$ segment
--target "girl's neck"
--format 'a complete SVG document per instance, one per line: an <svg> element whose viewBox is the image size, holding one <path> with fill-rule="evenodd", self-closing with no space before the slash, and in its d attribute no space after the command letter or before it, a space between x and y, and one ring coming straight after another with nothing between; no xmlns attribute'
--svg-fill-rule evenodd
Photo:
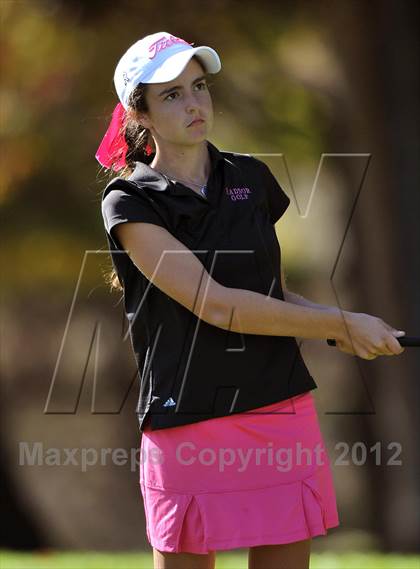
<svg viewBox="0 0 420 569"><path fill-rule="evenodd" d="M157 148L156 154L149 166L156 170L176 179L196 181L205 183L210 173L211 163L206 140L203 143L188 147L172 147L161 149Z"/></svg>

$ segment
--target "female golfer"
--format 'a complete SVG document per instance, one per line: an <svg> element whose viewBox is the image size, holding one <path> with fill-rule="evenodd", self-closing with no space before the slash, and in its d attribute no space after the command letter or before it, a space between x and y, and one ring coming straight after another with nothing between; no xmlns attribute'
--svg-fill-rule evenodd
<svg viewBox="0 0 420 569"><path fill-rule="evenodd" d="M102 195L102 212L113 265L113 274L124 293L124 305L141 382L137 411L141 436L140 486L144 502L147 535L157 568L205 569L215 568L215 551L249 547L249 569L308 568L311 540L339 524L332 475L311 391L317 387L301 356L295 337L322 339L334 338L342 351L367 359L403 352L396 337L403 334L376 317L313 303L286 290L279 246L274 227L291 202L264 162L245 154L221 151L207 139L213 125L213 108L208 79L222 67L217 52L208 46L197 47L164 31L146 36L130 47L116 66L114 81L120 102L95 156L102 165L121 173L109 181Z"/></svg>

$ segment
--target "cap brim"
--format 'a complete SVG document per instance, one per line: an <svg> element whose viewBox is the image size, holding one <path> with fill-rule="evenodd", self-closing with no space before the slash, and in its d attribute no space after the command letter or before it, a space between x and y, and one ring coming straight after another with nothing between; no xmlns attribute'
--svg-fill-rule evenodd
<svg viewBox="0 0 420 569"><path fill-rule="evenodd" d="M216 73L220 71L221 67L220 59L216 51L210 47L206 46L200 46L196 48L187 49L177 53L165 60L165 62L149 77L147 79L143 78L141 83L162 83L171 81L180 75L192 57L195 55L201 60L207 73Z"/></svg>

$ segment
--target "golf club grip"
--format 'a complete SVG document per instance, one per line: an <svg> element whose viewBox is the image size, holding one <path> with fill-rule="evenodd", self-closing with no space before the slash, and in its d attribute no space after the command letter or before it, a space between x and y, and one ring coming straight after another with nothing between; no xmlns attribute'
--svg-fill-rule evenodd
<svg viewBox="0 0 420 569"><path fill-rule="evenodd" d="M411 336L403 336L398 338L397 339L402 347L420 347L420 337ZM327 341L328 345L332 346L336 346L336 340L332 339L327 339Z"/></svg>

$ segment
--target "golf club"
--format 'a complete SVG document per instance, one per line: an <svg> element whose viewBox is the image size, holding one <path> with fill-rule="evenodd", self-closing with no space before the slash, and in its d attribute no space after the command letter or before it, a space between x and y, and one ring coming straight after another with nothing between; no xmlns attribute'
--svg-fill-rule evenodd
<svg viewBox="0 0 420 569"><path fill-rule="evenodd" d="M420 336L405 336L397 338L401 346L406 347L420 347ZM332 339L327 339L327 341L328 345L332 346L336 346L336 340Z"/></svg>

